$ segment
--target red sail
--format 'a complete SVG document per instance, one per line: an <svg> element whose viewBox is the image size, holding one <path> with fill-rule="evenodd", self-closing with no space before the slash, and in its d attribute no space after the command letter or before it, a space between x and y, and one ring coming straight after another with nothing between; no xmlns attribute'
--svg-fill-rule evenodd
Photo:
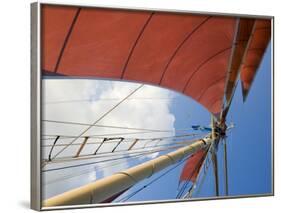
<svg viewBox="0 0 281 213"><path fill-rule="evenodd" d="M182 170L181 176L180 177L180 181L189 181L193 182L195 181L197 176L198 176L199 171L202 164L206 155L206 150L200 150L189 158L186 162Z"/></svg>
<svg viewBox="0 0 281 213"><path fill-rule="evenodd" d="M84 8L49 5L42 5L42 67L43 75L56 75L73 76L89 78L102 78L141 82L168 88L182 93L189 96L207 108L212 114L217 114L221 111L224 94L227 72L232 50L235 45L235 34L238 18L234 17L197 15L178 13L158 12L114 9Z"/></svg>
<svg viewBox="0 0 281 213"><path fill-rule="evenodd" d="M245 101L248 94L261 61L265 51L267 47L271 37L271 21L269 20L256 20L254 26L250 42L249 43L247 52L245 56L244 62L241 69L241 77L243 96L244 101Z"/></svg>

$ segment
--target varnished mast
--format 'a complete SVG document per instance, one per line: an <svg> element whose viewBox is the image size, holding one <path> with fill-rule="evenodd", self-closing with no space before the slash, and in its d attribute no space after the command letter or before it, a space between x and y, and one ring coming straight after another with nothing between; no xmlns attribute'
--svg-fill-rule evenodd
<svg viewBox="0 0 281 213"><path fill-rule="evenodd" d="M133 167L121 172L116 173L108 177L103 178L94 182L72 190L66 192L48 199L43 202L43 207L48 207L66 205L68 205L98 203L102 202L111 197L131 187L137 183L145 179L150 177L156 173L166 168L171 165L175 164L187 156L192 154L203 148L210 146L216 139L213 134L203 139L197 141L192 144L156 158L147 162L141 164Z"/></svg>

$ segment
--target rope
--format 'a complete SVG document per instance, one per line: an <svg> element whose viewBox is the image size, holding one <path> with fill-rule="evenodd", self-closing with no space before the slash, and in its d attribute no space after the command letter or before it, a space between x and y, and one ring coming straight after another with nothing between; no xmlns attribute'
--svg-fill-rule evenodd
<svg viewBox="0 0 281 213"><path fill-rule="evenodd" d="M132 154L128 156L124 156L122 157L109 159L98 161L86 163L74 165L61 167L50 169L42 170L42 172L45 172L54 171L66 169L79 167L84 166L92 165L93 164L102 163L110 161L114 161L116 160L128 158L132 157L132 155ZM166 151L167 150L179 148L180 147L171 147L173 148L168 147L170 148L159 150L153 151L149 151L143 152L137 155L133 155L134 156L142 156L146 154L150 154L162 151Z"/></svg>
<svg viewBox="0 0 281 213"><path fill-rule="evenodd" d="M48 104L46 105L53 104L61 104L65 103L86 102L90 102L95 101L92 99L78 99L74 100L68 100L54 101L46 102L42 104ZM131 98L127 99L128 101L135 100L171 100L176 99L178 98L172 97L146 97L148 98L142 97L138 97L134 98ZM100 98L102 99L97 99L97 101L110 101L119 100L122 98Z"/></svg>
<svg viewBox="0 0 281 213"><path fill-rule="evenodd" d="M126 138L122 137L123 138L127 140L156 140L171 139L175 138L190 137L201 135L206 133L191 133L193 134L188 134L178 135L162 137L150 138ZM110 137L102 137L95 135L93 135L85 136L84 135L78 138L84 138L86 137L96 139L100 139L109 138L110 140ZM60 139L68 139L75 138L78 136L68 136L60 135ZM47 140L52 140L56 138L58 136L54 137L52 137L56 135L48 135L52 138L46 138L42 140L44 140L49 139ZM73 145L82 144L80 143L76 143ZM50 144L48 145L49 144L45 145L42 146L50 146ZM108 136L106 135L101 135L104 136ZM122 138L121 137L117 137L120 138ZM67 145L69 144L64 144ZM45 136L47 136L46 134ZM60 145L62 145L61 143Z"/></svg>
<svg viewBox="0 0 281 213"><path fill-rule="evenodd" d="M203 172L205 173L204 174L200 182L197 190L196 193L197 194L201 191L203 184L207 175L206 176L207 172ZM194 192L190 191L192 192L190 193L189 196L190 198L192 196ZM209 165L206 169L206 171L209 169Z"/></svg>
<svg viewBox="0 0 281 213"><path fill-rule="evenodd" d="M66 146L63 148L57 153L56 154L53 158L55 158L66 149L69 145L74 143L77 139L87 132L92 126L93 125L95 125L103 119L110 113L126 100L128 98L131 96L144 86L142 83L141 85L134 90L128 95L115 105L109 110L105 113L90 126L88 127L83 131L75 138L70 142L68 146Z"/></svg>
<svg viewBox="0 0 281 213"><path fill-rule="evenodd" d="M93 170L92 170L88 168L85 170L83 170L78 173L80 174L72 174L61 177L54 180L52 180L46 183L47 184L51 184L55 182L68 179L86 174L92 172L93 172ZM111 163L108 165L96 168L95 167L95 172L101 171L102 169L106 169L106 168L127 163L128 160L134 160L140 157L138 156L134 156L128 159L120 159L119 162L113 163ZM146 155L148 156L155 153L150 153Z"/></svg>
<svg viewBox="0 0 281 213"><path fill-rule="evenodd" d="M203 168L206 169L205 167L210 151L214 143L210 146L209 147L207 151L206 156L207 157L205 157L201 166L199 170L198 175L194 183L187 194L183 197L186 198L187 196L190 197L191 197L197 183L199 179L200 174Z"/></svg>
<svg viewBox="0 0 281 213"><path fill-rule="evenodd" d="M190 180L198 169L200 170L201 167L202 169L203 163L201 162L204 162L206 158L206 156L203 161L199 161L196 165L196 166L189 177L188 180ZM187 180L181 188L178 194L177 194L176 198L178 198L182 197L183 194L186 190L188 183L190 182L188 181ZM195 185L194 184L190 187L189 191L193 189L191 188ZM209 149L208 150L206 154L207 157L209 150Z"/></svg>
<svg viewBox="0 0 281 213"><path fill-rule="evenodd" d="M146 151L150 151L157 150L153 148L163 148L182 147L182 145L185 145L194 141L195 140L190 140L192 141L188 141L172 143L163 144L155 146L154 145L150 146L147 146L144 150L142 147L131 150L119 150L114 152L114 156L127 154L131 153L132 154L141 153L145 150ZM60 158L57 158L51 162L49 163L59 163L67 161L84 160L95 158L110 157L112 154L112 152L107 152L103 153L98 153L95 155L91 154L81 155L77 158L73 158L73 156L69 156ZM142 150L141 152L137 152L138 150ZM181 145L179 146L174 146L176 145ZM86 143L89 144L90 144L90 142ZM161 149L156 149L159 150L163 150ZM109 154L111 155L108 155ZM92 157L89 157L90 156Z"/></svg>
<svg viewBox="0 0 281 213"><path fill-rule="evenodd" d="M44 119L43 122L55 123L64 124L76 125L87 126L95 127L108 128L120 129L133 130L145 131L158 132L166 132L183 131L192 130L192 128L184 129L175 130L173 129L162 130L156 129L148 129L144 128L126 127L121 126L105 125L100 125L96 124L97 122L96 120L96 122L92 124L86 123L74 122L64 121L52 120Z"/></svg>

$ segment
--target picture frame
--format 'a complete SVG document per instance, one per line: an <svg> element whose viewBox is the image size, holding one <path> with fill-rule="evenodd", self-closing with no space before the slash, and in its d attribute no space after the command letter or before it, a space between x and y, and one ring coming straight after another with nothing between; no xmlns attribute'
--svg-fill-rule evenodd
<svg viewBox="0 0 281 213"><path fill-rule="evenodd" d="M221 20L227 19L235 19L233 23L230 20L229 25L233 26L235 30L232 33L231 46L223 49L223 51L229 51L229 55L226 56L227 58L236 57L233 63L227 63L227 76L223 76L223 80L230 79L231 71L236 73L234 80L231 81L232 85L229 83L230 88L229 93L226 93L228 86L224 85L224 97L227 101L225 102L229 104L224 105L222 112L212 108L214 103L211 103L212 106L208 106L209 103L200 103L211 111L211 113L215 116L211 119L212 124L211 127L194 125L191 128L193 128L192 131L209 131L210 138L204 138L199 140L200 144L198 149L196 147L195 150L198 151L199 148L208 147L210 146L210 144L216 144L212 142L211 137L215 137L216 134L225 134L226 128L228 127L222 125L223 122L221 123L217 121L222 121L217 118L222 118L223 112L227 113L238 81L238 72L241 77L242 66L245 62L245 59L248 52L247 49L251 45L251 37L255 31L255 20L265 20L269 22L269 27L265 24L267 29L261 37L267 37L261 42L263 44L262 50L260 49L258 51L263 51L262 54L257 54L259 57L252 60L251 63L257 63L253 65L249 65L249 68L254 68L248 72L254 72L255 74L264 56L268 43L271 49L270 51L267 49L269 57L271 70L269 77L271 79L269 85L266 86L270 89L270 93L273 85L272 86L273 68L272 67L272 59L273 59L273 17L268 16L250 16L241 14L220 14L211 12L173 11L173 10L144 9L144 8L116 8L116 7L109 8L90 5L89 6L82 5L61 5L52 3L34 3L31 5L31 208L37 210L65 209L65 208L83 208L86 207L116 206L115 205L135 205L135 204L145 204L146 203L178 202L178 201L186 201L187 199L162 199L133 201L132 202L123 202L112 203L111 202L95 204L85 203L84 200L81 201L81 204L76 204L51 205L47 207L42 204L43 201L48 200L44 197L44 192L47 189L43 186L44 181L42 164L44 164L43 160L46 160L44 156L44 149L42 148L45 130L44 123L47 119L45 119L44 110L47 111L46 106L43 111L43 107L45 103L46 95L43 90L47 90L48 86L44 86L43 82L43 78L46 82L48 79L64 79L63 76L74 76L74 78L84 79L89 77L97 77L99 80L109 79L125 79L126 82L142 82L148 84L148 86L157 85L161 87L171 88L176 91L179 92L180 89L177 88L178 83L169 82L169 78L167 77L166 83L163 85L155 82L160 79L157 78L156 81L154 79L147 79L144 76L143 78L138 77L138 73L134 73L133 69L146 68L142 65L146 63L138 64L139 58L136 58L132 69L132 75L126 78L118 76L116 77L116 73L111 73L105 75L103 73L100 73L104 68L104 73L106 69L105 68L111 69L109 65L112 61L113 65L112 66L117 66L120 65L118 60L121 60L118 54L122 55L119 51L123 46L126 45L127 37L130 33L126 34L126 31L119 30L125 34L116 35L115 33L112 39L114 40L118 36L118 39L124 43L120 43L120 46L110 49L102 49L96 53L95 57L100 56L97 63L97 65L101 70L95 71L93 75L90 74L92 71L85 71L77 74L75 74L75 69L72 69L74 67L86 70L87 68L93 65L92 63L92 59L84 61L83 57L89 58L89 55L83 55L88 53L84 52L84 49L76 50L77 54L71 55L71 52L68 59L65 59L65 62L64 68L61 68L59 75L54 70L46 70L46 67L54 67L54 69L57 69L58 63L55 66L51 60L58 61L67 56L62 55L67 53L62 53L62 51L55 57L53 56L55 59L47 59L49 57L48 54L52 54L52 48L56 48L53 46L48 51L50 52L44 52L48 47L48 42L44 43L48 32L52 31L52 28L42 30L45 22L42 20L42 11L44 6L54 8L55 12L53 11L49 13L45 11L45 20L53 15L62 13L65 8L73 8L75 11L78 7L87 10L90 15L91 11L98 11L98 15L94 16L99 18L98 16L100 11L100 20L103 20L103 12L109 13L109 18L111 14L117 11L118 12L122 13L123 16L117 17L117 21L122 18L122 20L130 20L126 22L126 21L123 24L126 25L130 24L130 21L132 25L128 25L131 26L132 31L135 26L134 19L130 19L130 15L134 17L134 13L138 14L135 19L137 20L140 26L137 29L141 34L133 34L132 41L136 41L131 44L131 49L127 47L126 51L124 51L123 55L127 56L131 60L131 57L140 38L140 35L143 35L144 27L147 27L148 23L150 23L152 16L151 14L162 14L164 16L175 16L179 21L171 21L171 26L173 26L179 22L183 23L184 22L181 17L190 16L190 20L192 17L198 17L198 22L200 22L199 18L204 19L201 24L204 23L212 17L218 18L218 24ZM269 134L266 142L268 147L266 150L268 155L268 152L270 151L271 158L270 156L267 164L272 165L267 175L270 176L270 190L266 193L242 194L242 195L225 196L203 196L203 197L194 198L189 200L205 200L205 199L236 198L236 197L271 196L273 195L273 141L272 141L272 129L266 131ZM140 61L142 58L145 58L144 62L150 63L151 66L154 65L154 60L158 60L151 57L145 58L144 51L147 52L150 47L148 44L152 45L153 44L157 45L157 39L148 40L152 43L148 43L139 52ZM244 79L250 78L250 86L245 86L248 82L244 81L244 86L242 85L242 93L245 102L249 93L251 85L254 79L254 75L250 77L247 76ZM57 140L63 135L52 135L51 139L55 139L53 144L49 144L51 150L48 150L47 155L51 156L49 158L50 163L53 159L51 154L56 145ZM76 44L78 46L85 43L82 43L88 41L89 43L94 41L89 41L86 34L77 33ZM72 29L74 24L77 24L78 13L80 15L81 9L77 10L76 13L70 11L70 17L73 17L74 21L68 22L68 27ZM126 187L130 187L135 184L129 184L130 186L125 186L121 189L111 192L111 196L106 195L106 196L101 198L100 201L106 200L114 195L120 196L118 193L128 190ZM178 42L176 44L172 45L174 49L176 49L176 54L182 47L187 38L188 40L189 36L188 37L181 36L185 39L175 39ZM60 41L58 42L63 49L65 49L68 41L66 42L70 37L69 30L68 33L64 33L64 36L66 39L64 42ZM239 26L245 30L241 33L241 39L246 33L247 42L244 42L243 39L234 41L237 38L237 34L239 38ZM172 158L168 154L165 154L171 162L167 163L170 167L171 162L172 162L184 159L183 156ZM271 121L267 125L272 126L272 113L273 113L273 109L272 109L272 96L270 97L270 103L267 102L269 104ZM171 52L164 54L162 60L169 54L170 57L170 62L162 62L161 66L166 63L171 63L171 58L174 59L175 55L173 54ZM117 140L115 149L127 138L122 135ZM102 41L110 41L111 34L106 35L109 37L103 40L103 36L105 36L106 34L104 33L103 36L95 38ZM151 169L147 171L146 178L149 178L154 173L154 169L152 169L152 174L149 174L151 172ZM131 177L131 174L123 173L126 178L137 179L135 176ZM113 139L111 137L105 137L100 143L101 146L103 142ZM194 154L194 147L190 151L187 149L182 152L188 152L189 155ZM203 58L208 61L210 56L212 58L221 53L222 50L214 55L208 56L207 59ZM83 148L84 146L81 145L85 143L82 140L79 149L80 150L78 156ZM241 49L238 49L235 42L241 42ZM121 62L125 64L127 70L129 59ZM83 24L80 19L80 24L82 26L81 32L87 32L87 30L83 29ZM189 56L196 55L196 51L188 52ZM244 25L241 26L240 18L246 20ZM196 99L194 95L189 91L184 94L190 94L190 96ZM112 51L111 60L103 60L108 57ZM82 59L75 59L78 55L82 53ZM98 31L88 32L91 35L97 34ZM179 63L184 63L184 60L179 57ZM196 61L197 68L203 65L200 65L199 61ZM60 17L67 19L67 13ZM178 28L179 34L181 33L182 29L181 26ZM62 8L61 12L56 12L57 8ZM166 25L157 25L157 20L155 27L162 26L162 28ZM159 55L162 51L153 50ZM164 42L164 40L160 41L165 43L160 43L159 45L169 44ZM98 30L101 30L104 25L102 24L99 25L100 28ZM191 32L195 31L197 28L192 28L190 31ZM167 24L165 18L162 20L164 24ZM209 30L214 30L214 24ZM91 54L95 53L90 47ZM97 154L99 148L97 147L95 154ZM84 19L85 24L87 23L87 18ZM173 34L174 31L170 32L169 36ZM188 26L188 18L185 18ZM270 34L266 34L269 28ZM218 41L218 45L224 42ZM73 52L77 47L74 45ZM174 78L171 73L170 79ZM112 27L116 25L110 25L110 23L107 24ZM201 40L199 39L200 43L206 40ZM203 60L201 63L205 64L206 62ZM65 197L74 195L72 194L69 194ZM230 32L227 28L225 32ZM198 53L198 58L202 53ZM221 103L218 104L220 110ZM108 187L110 188L115 188L115 186ZM150 36L154 37L152 32ZM249 56L250 59L255 56ZM113 57L119 57L118 60ZM151 72L149 68L147 73ZM91 103L96 100L90 100ZM82 135L88 138L88 135ZM122 23L116 22L123 26ZM53 22L50 24L55 26ZM206 53L208 49L206 45ZM217 189L218 193L222 193ZM125 39L122 40L122 35ZM152 13L148 15L146 13ZM251 24L249 20L252 20ZM130 145L134 143L132 141ZM164 160L166 163L167 159ZM190 182L191 178L188 179ZM170 41L172 44L172 39ZM111 152L114 153L115 150ZM162 49L165 50L165 47ZM192 64L189 64L190 67ZM229 127L231 124L228 124Z"/></svg>

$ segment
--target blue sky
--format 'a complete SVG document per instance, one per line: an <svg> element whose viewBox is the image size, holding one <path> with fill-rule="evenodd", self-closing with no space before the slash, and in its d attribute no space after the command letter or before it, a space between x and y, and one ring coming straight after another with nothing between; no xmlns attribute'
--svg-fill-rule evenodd
<svg viewBox="0 0 281 213"><path fill-rule="evenodd" d="M270 57L271 51L270 46L266 52L246 102L242 104L241 89L240 84L233 101L232 107L229 114L229 117L237 126L232 130L228 146L229 152L229 163L230 191L233 195L250 194L257 194L270 193L272 184L271 179L271 153L271 127L271 59Z"/></svg>
<svg viewBox="0 0 281 213"><path fill-rule="evenodd" d="M267 194L272 193L272 164L271 159L272 155L271 148L271 61L271 50L269 45L265 54L247 99L245 103L243 103L241 86L240 81L237 88L227 120L228 123L232 122L236 125L229 133L227 138L228 158L229 195L233 196L242 195ZM181 95L177 95L177 99L172 101L171 110L176 119L174 128L179 129L189 127L194 124L209 125L210 121L210 114L202 107L192 100ZM176 198L178 182L182 166L180 166L172 172L164 176L156 182L151 185L134 196L129 201L137 201L158 199L162 200ZM215 192L212 167L210 166L200 192L194 193L194 197L213 197ZM220 194L224 196L223 175L223 163L222 145L220 145L218 150L219 168ZM137 189L149 181L146 180L133 188Z"/></svg>
<svg viewBox="0 0 281 213"><path fill-rule="evenodd" d="M229 195L271 194L271 81L270 47L266 52L246 102L243 103L240 81L237 88L227 120L228 123L233 122L236 126L229 132L227 140L228 149ZM145 86L131 98L117 108L98 124L157 129L188 129L193 125L201 125L208 126L210 122L210 114L205 108L186 96L157 87ZM126 95L133 91L140 84L83 79L60 79L48 79L43 81L44 102L43 119L87 123L92 123L101 115L107 111ZM153 155L128 161L126 160L120 165L105 163L101 165L97 164L85 167L80 167L58 171L43 172L44 190L44 197L47 198L96 180L148 160L160 154L155 152ZM181 165L129 199L128 201L166 200L174 199L178 192L179 179L183 165ZM84 126L43 122L45 138L48 134L55 135L77 135L83 130ZM210 165L200 191L195 190L194 197L203 197L214 196L214 181L212 168ZM224 195L223 181L222 149L219 145L218 155L219 166L220 195ZM94 127L83 135L117 133L121 130ZM143 186L169 169L167 169L137 184L124 194L118 200ZM73 156L77 151L77 147L69 147L61 156ZM98 145L88 145L84 147L85 154L90 154L96 149ZM144 138L157 137L156 133L150 134L139 134L131 136ZM143 100L139 97L164 97L164 99ZM63 164L46 165L46 170L58 167ZM58 141L58 143L70 143L72 138ZM50 149L44 148L44 155L48 155ZM104 151L112 149L112 145L104 147ZM62 147L54 147L55 155ZM75 143L81 143L84 138L79 138ZM119 147L119 150L126 149L126 145ZM43 140L47 145L53 141ZM93 162L92 158L82 162ZM165 135L160 132L158 137ZM114 99L105 101L104 98ZM92 140L98 142L100 138ZM102 167L108 168L101 171ZM133 132L128 130L124 133ZM128 112L132 112L128 117ZM74 165L71 161L69 165Z"/></svg>

